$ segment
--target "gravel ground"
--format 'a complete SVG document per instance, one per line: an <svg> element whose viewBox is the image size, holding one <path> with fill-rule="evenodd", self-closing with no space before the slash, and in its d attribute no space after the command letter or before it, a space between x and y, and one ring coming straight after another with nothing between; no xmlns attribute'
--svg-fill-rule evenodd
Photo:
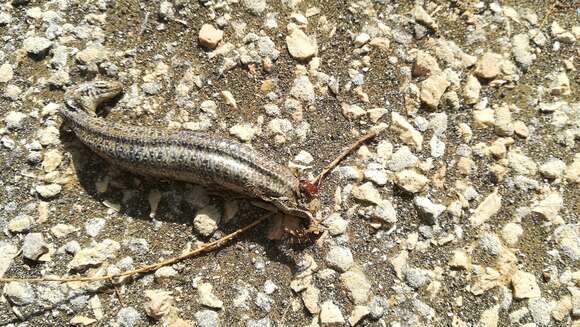
<svg viewBox="0 0 580 327"><path fill-rule="evenodd" d="M264 224L216 251L116 283L2 283L0 326L13 326L350 326L580 326L580 127L579 66L580 8L575 0L544 4L538 1L457 1L205 0L196 1L64 0L5 0L0 9L0 277L96 276L117 273L171 257L232 231L265 214L242 199L216 194L202 187L132 175L106 163L80 143L58 115L65 89L91 79L119 80L126 85L125 93L104 119L160 128L200 130L246 142L281 164L291 166L304 180L313 177L347 145L374 128L387 127L386 131L348 157L325 179L313 206L326 231L312 242L268 239L268 227Z"/></svg>

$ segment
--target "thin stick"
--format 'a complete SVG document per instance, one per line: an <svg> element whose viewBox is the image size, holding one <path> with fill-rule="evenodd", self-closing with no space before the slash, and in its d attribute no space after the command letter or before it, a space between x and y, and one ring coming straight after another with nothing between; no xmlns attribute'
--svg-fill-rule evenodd
<svg viewBox="0 0 580 327"><path fill-rule="evenodd" d="M228 241L249 230L272 216L272 214L267 214L261 218L217 240L203 244L202 246L175 257L140 267L140 268L116 274L91 277L72 277L68 278L56 277L34 278L0 278L0 282L47 282L51 281L60 282L89 282L105 280L110 280L117 278L134 275L151 271L177 262L193 256L197 254L202 253L219 246Z"/></svg>
<svg viewBox="0 0 580 327"><path fill-rule="evenodd" d="M346 157L364 143L371 139L375 138L377 136L387 128L385 126L384 128L380 128L370 132L366 134L360 138L352 144L338 156L328 165L321 172L315 179L310 182L318 187L322 179L342 161Z"/></svg>

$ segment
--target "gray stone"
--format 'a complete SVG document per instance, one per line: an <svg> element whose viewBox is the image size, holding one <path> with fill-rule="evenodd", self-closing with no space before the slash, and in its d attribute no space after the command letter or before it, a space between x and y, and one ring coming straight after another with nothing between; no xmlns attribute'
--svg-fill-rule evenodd
<svg viewBox="0 0 580 327"><path fill-rule="evenodd" d="M202 327L218 327L220 326L220 322L218 313L214 311L210 310L202 310L195 313L194 316L197 326Z"/></svg>
<svg viewBox="0 0 580 327"><path fill-rule="evenodd" d="M407 168L412 167L418 162L418 158L411 152L410 148L406 146L402 146L394 153L388 163L388 166L390 170L397 172Z"/></svg>
<svg viewBox="0 0 580 327"><path fill-rule="evenodd" d="M427 284L431 279L430 275L430 271L422 269L412 268L410 268L405 272L405 276L407 284L411 287L416 289L421 287Z"/></svg>
<svg viewBox="0 0 580 327"><path fill-rule="evenodd" d="M532 63L536 57L532 52L532 48L530 46L530 39L528 35L523 33L521 34L517 34L512 37L512 52L517 63L526 71Z"/></svg>
<svg viewBox="0 0 580 327"><path fill-rule="evenodd" d="M5 116L4 121L6 124L6 128L13 130L22 128L22 125L26 116L27 115L23 113L18 111L11 111Z"/></svg>
<svg viewBox="0 0 580 327"><path fill-rule="evenodd" d="M248 320L246 323L246 327L270 327L272 326L269 318L266 317L259 320Z"/></svg>
<svg viewBox="0 0 580 327"><path fill-rule="evenodd" d="M242 3L246 9L255 15L259 15L263 13L265 10L267 5L266 0L242 0Z"/></svg>
<svg viewBox="0 0 580 327"><path fill-rule="evenodd" d="M4 288L4 295L15 305L22 306L30 304L34 302L36 298L34 290L30 284L19 282L9 282Z"/></svg>
<svg viewBox="0 0 580 327"><path fill-rule="evenodd" d="M260 292L258 292L256 296L255 303L257 307L266 312L270 312L273 304L274 304L274 300L268 296L264 293Z"/></svg>
<svg viewBox="0 0 580 327"><path fill-rule="evenodd" d="M141 315L135 308L131 307L123 307L125 308L121 308L117 314L117 324L121 327L131 327L136 326L141 323L142 317Z"/></svg>
<svg viewBox="0 0 580 327"><path fill-rule="evenodd" d="M315 95L314 88L312 84L307 76L299 76L294 80L293 85L290 91L290 95L299 100L311 103L315 102Z"/></svg>
<svg viewBox="0 0 580 327"><path fill-rule="evenodd" d="M101 218L93 218L95 219L91 219L85 223L85 230L88 235L92 237L96 237L101 231L105 226L106 222L106 220Z"/></svg>
<svg viewBox="0 0 580 327"><path fill-rule="evenodd" d="M349 248L341 246L332 246L327 254L325 258L328 264L332 267L337 269L342 272L348 271L354 262L352 254Z"/></svg>
<svg viewBox="0 0 580 327"><path fill-rule="evenodd" d="M369 313L371 318L375 320L377 320L381 318L384 314L387 308L388 308L388 304L387 300L383 297L378 296L374 296L371 300L368 306L370 311Z"/></svg>
<svg viewBox="0 0 580 327"><path fill-rule="evenodd" d="M552 306L550 302L543 298L533 298L528 301L528 308L535 323L539 326L549 326L551 321L551 316Z"/></svg>
<svg viewBox="0 0 580 327"><path fill-rule="evenodd" d="M37 56L43 56L47 53L49 48L53 45L53 42L44 37L38 37L30 37L26 38L23 42L23 46L26 51L31 54Z"/></svg>
<svg viewBox="0 0 580 327"><path fill-rule="evenodd" d="M48 246L43 237L41 233L30 233L25 236L22 247L22 251L24 258L34 261L37 261L41 256L49 251Z"/></svg>

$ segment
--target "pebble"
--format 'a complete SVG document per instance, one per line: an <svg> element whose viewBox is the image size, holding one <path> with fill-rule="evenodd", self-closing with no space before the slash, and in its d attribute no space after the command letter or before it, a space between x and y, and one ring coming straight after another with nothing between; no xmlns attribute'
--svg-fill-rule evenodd
<svg viewBox="0 0 580 327"><path fill-rule="evenodd" d="M9 299L11 303L18 306L22 306L31 304L35 302L36 298L35 292L31 285L27 283L17 282L10 282L5 285L3 295Z"/></svg>
<svg viewBox="0 0 580 327"><path fill-rule="evenodd" d="M30 37L26 38L23 42L23 47L25 51L32 55L40 57L46 55L48 51L48 49L52 47L53 42L48 39L44 37L39 37L33 36L35 37Z"/></svg>
<svg viewBox="0 0 580 327"><path fill-rule="evenodd" d="M344 103L341 105L342 111L342 113L347 119L352 120L358 119L363 116L367 114L367 113L363 108L358 105L354 104L348 104Z"/></svg>
<svg viewBox="0 0 580 327"><path fill-rule="evenodd" d="M117 316L117 324L121 327L130 327L137 326L141 323L142 317L140 313L136 309L132 307L123 307L118 311Z"/></svg>
<svg viewBox="0 0 580 327"><path fill-rule="evenodd" d="M88 236L95 237L102 231L106 224L106 220L101 218L95 218L88 220L85 224L85 230Z"/></svg>
<svg viewBox="0 0 580 327"><path fill-rule="evenodd" d="M566 224L555 229L553 235L554 233L554 238L560 247L561 251L568 257L572 260L576 261L580 260L580 225L576 224Z"/></svg>
<svg viewBox="0 0 580 327"><path fill-rule="evenodd" d="M564 204L562 196L557 192L551 192L545 196L542 200L535 203L532 207L532 212L537 214L548 221L556 223L560 220L558 214Z"/></svg>
<svg viewBox="0 0 580 327"><path fill-rule="evenodd" d="M310 37L305 34L302 30L298 29L293 29L287 37L286 35L286 44L289 52L295 59L303 61L311 59L317 52L317 48L316 43L312 41Z"/></svg>
<svg viewBox="0 0 580 327"><path fill-rule="evenodd" d="M562 71L551 76L551 81L548 87L550 94L557 96L564 96L569 95L573 92L570 85L570 81L565 71Z"/></svg>
<svg viewBox="0 0 580 327"><path fill-rule="evenodd" d="M170 279L175 277L179 274L173 267L169 266L165 266L156 270L154 276L157 281L160 281L166 279Z"/></svg>
<svg viewBox="0 0 580 327"><path fill-rule="evenodd" d="M423 175L419 173L413 169L407 169L396 173L395 176L395 184L404 190L411 193L416 193L422 190L426 186L429 181L429 179Z"/></svg>
<svg viewBox="0 0 580 327"><path fill-rule="evenodd" d="M18 254L18 248L11 244L4 241L0 241L0 278L4 276L5 272L9 269L14 257Z"/></svg>
<svg viewBox="0 0 580 327"><path fill-rule="evenodd" d="M173 306L175 301L170 291L159 289L156 290L145 290L144 294L145 294L146 301L144 304L144 308L147 315L152 318L158 320L169 314L174 309Z"/></svg>
<svg viewBox="0 0 580 327"><path fill-rule="evenodd" d="M216 28L210 24L203 24L199 32L198 38L201 45L211 49L215 49L220 42L222 41L224 33L222 30Z"/></svg>
<svg viewBox="0 0 580 327"><path fill-rule="evenodd" d="M194 315L195 321L197 325L195 326L204 327L217 327L221 326L218 313L214 311L210 310L199 310L201 311L197 311Z"/></svg>
<svg viewBox="0 0 580 327"><path fill-rule="evenodd" d="M514 290L513 293L515 299L521 299L536 298L541 296L541 292L534 275L530 273L524 271L518 270L512 276L511 282Z"/></svg>
<svg viewBox="0 0 580 327"><path fill-rule="evenodd" d="M493 126L495 123L495 114L494 110L490 108L485 108L487 109L477 110L473 110L474 127L483 128Z"/></svg>
<svg viewBox="0 0 580 327"><path fill-rule="evenodd" d="M39 141L41 145L45 146L50 145L58 145L60 142L59 136L60 134L59 130L55 127L53 126L49 126L51 127L44 128L39 130L37 134L38 140Z"/></svg>
<svg viewBox="0 0 580 327"><path fill-rule="evenodd" d="M218 229L221 218L221 214L217 208L213 206L207 206L198 210L193 220L194 227L197 232L206 237L211 235Z"/></svg>
<svg viewBox="0 0 580 327"><path fill-rule="evenodd" d="M12 80L13 76L14 76L12 67L9 63L5 63L1 65L0 66L0 83L6 83Z"/></svg>
<svg viewBox="0 0 580 327"><path fill-rule="evenodd" d="M77 228L73 225L59 223L51 228L50 230L52 234L53 235L57 238L63 238L70 234L74 233L74 232L78 231L78 228Z"/></svg>
<svg viewBox="0 0 580 327"><path fill-rule="evenodd" d="M213 285L209 283L202 283L197 286L198 291L199 303L210 308L221 309L223 308L223 303L217 296L213 294Z"/></svg>
<svg viewBox="0 0 580 327"><path fill-rule="evenodd" d="M396 172L401 171L401 170L415 166L418 162L417 156L412 153L409 147L405 146L401 146L395 153L393 153L390 159L387 164L389 169Z"/></svg>
<svg viewBox="0 0 580 327"><path fill-rule="evenodd" d="M333 236L341 235L341 234L345 233L348 225L348 221L344 220L339 213L333 213L327 217L322 223L322 224L328 228L328 232Z"/></svg>
<svg viewBox="0 0 580 327"><path fill-rule="evenodd" d="M318 314L320 311L319 301L320 291L319 289L313 286L309 286L301 293L301 297L304 304L307 310L312 314Z"/></svg>
<svg viewBox="0 0 580 327"><path fill-rule="evenodd" d="M44 238L41 233L30 233L25 236L23 241L22 248L22 253L24 258L34 261L38 261L42 255L49 252L48 243L45 242Z"/></svg>
<svg viewBox="0 0 580 327"><path fill-rule="evenodd" d="M107 50L102 44L96 43L91 43L82 50L76 53L75 58L80 64L86 66L90 70L94 71L97 69L96 65L104 61L108 58L109 54Z"/></svg>
<svg viewBox="0 0 580 327"><path fill-rule="evenodd" d="M405 144L413 146L417 151L421 151L422 149L423 136L402 116L396 112L392 112L391 117L392 123L390 128L393 132L397 133L399 137Z"/></svg>
<svg viewBox="0 0 580 327"><path fill-rule="evenodd" d="M507 244L511 246L515 246L519 241L520 238L523 234L523 229L521 225L516 223L507 223L503 228L501 232L501 235L503 239Z"/></svg>
<svg viewBox="0 0 580 327"><path fill-rule="evenodd" d="M14 130L21 129L23 125L24 120L27 118L27 115L21 112L10 111L5 117L4 122L5 120L6 126L9 130Z"/></svg>
<svg viewBox="0 0 580 327"><path fill-rule="evenodd" d="M9 221L8 226L8 230L12 233L21 233L26 232L30 230L34 223L34 219L30 216L26 215L19 215Z"/></svg>
<svg viewBox="0 0 580 327"><path fill-rule="evenodd" d="M472 75L468 75L463 91L464 103L471 105L478 103L480 99L481 85L479 81L476 77Z"/></svg>
<svg viewBox="0 0 580 327"><path fill-rule="evenodd" d="M226 90L221 92L222 96L224 100L225 104L235 109L238 109L237 101L235 99L233 95L230 91L229 91Z"/></svg>
<svg viewBox="0 0 580 327"><path fill-rule="evenodd" d="M440 73L441 71L440 67L435 58L426 52L422 51L417 51L413 68L412 72L414 76L419 77L428 77L434 74Z"/></svg>
<svg viewBox="0 0 580 327"><path fill-rule="evenodd" d="M242 0L242 3L246 9L250 12L255 15L261 15L266 9L267 4L266 0Z"/></svg>
<svg viewBox="0 0 580 327"><path fill-rule="evenodd" d="M366 276L363 272L358 269L354 268L340 275L342 283L349 293L349 295L355 305L361 305L367 303L371 292L371 284Z"/></svg>
<svg viewBox="0 0 580 327"><path fill-rule="evenodd" d="M254 139L256 134L258 133L258 130L250 124L246 123L240 123L231 127L229 131L231 135L235 136L237 138L241 141L244 142L248 142Z"/></svg>
<svg viewBox="0 0 580 327"><path fill-rule="evenodd" d="M314 87L307 76L299 76L294 80L293 85L290 91L290 95L299 100L311 103L315 102L315 96Z"/></svg>
<svg viewBox="0 0 580 327"><path fill-rule="evenodd" d="M491 217L498 213L501 208L502 204L502 196L498 194L497 189L495 191L489 194L478 206L473 213L469 219L472 226L479 226L484 223L488 221Z"/></svg>
<svg viewBox="0 0 580 327"><path fill-rule="evenodd" d="M527 70L531 66L532 62L536 59L536 55L532 52L533 50L530 45L530 39L528 35L524 33L520 34L517 34L512 37L512 52L516 61L522 68L522 69Z"/></svg>
<svg viewBox="0 0 580 327"><path fill-rule="evenodd" d="M500 73L500 62L502 61L502 57L498 53L487 52L481 56L478 60L476 64L475 72L474 72L477 77L484 79L493 79L497 77Z"/></svg>
<svg viewBox="0 0 580 327"><path fill-rule="evenodd" d="M381 195L372 182L367 182L362 185L353 187L352 192L353 197L360 201L372 203L376 204L380 203L381 199Z"/></svg>
<svg viewBox="0 0 580 327"><path fill-rule="evenodd" d="M270 327L272 326L271 322L269 318L266 317L258 320L248 320L246 323L246 327Z"/></svg>
<svg viewBox="0 0 580 327"><path fill-rule="evenodd" d="M535 175L538 169L537 165L532 159L525 155L521 149L514 149L508 152L507 157L509 163L509 167L515 172L519 174L526 175Z"/></svg>
<svg viewBox="0 0 580 327"><path fill-rule="evenodd" d="M429 198L421 196L416 196L414 199L414 203L420 212L427 223L433 225L438 223L438 217L446 210L446 206L440 204L436 204L432 202Z"/></svg>
<svg viewBox="0 0 580 327"><path fill-rule="evenodd" d="M562 160L554 158L551 158L539 167L540 172L545 178L552 179L556 179L561 178L566 168L566 164Z"/></svg>
<svg viewBox="0 0 580 327"><path fill-rule="evenodd" d="M339 270L339 271L344 272L350 269L354 263L353 257L351 252L349 248L341 246L331 246L325 258L326 262L332 267Z"/></svg>
<svg viewBox="0 0 580 327"><path fill-rule="evenodd" d="M443 94L450 84L450 82L446 80L444 74L436 74L438 75L433 75L428 78L421 83L420 97L423 103L433 110L437 108Z"/></svg>
<svg viewBox="0 0 580 327"><path fill-rule="evenodd" d="M11 23L12 21L12 16L7 12L2 11L1 13L0 11L0 26L5 25L7 25Z"/></svg>
<svg viewBox="0 0 580 327"><path fill-rule="evenodd" d="M514 131L514 127L512 123L512 117L510 109L507 105L502 105L494 110L494 119L495 131L497 135L502 136L509 136L513 135Z"/></svg>
<svg viewBox="0 0 580 327"><path fill-rule="evenodd" d="M322 326L332 326L345 323L345 321L341 311L339 307L330 300L321 304L320 318L320 322Z"/></svg>
<svg viewBox="0 0 580 327"><path fill-rule="evenodd" d="M19 86L12 84L8 84L5 88L3 96L8 99L12 101L15 101L19 99L21 94L22 94L22 90Z"/></svg>
<svg viewBox="0 0 580 327"><path fill-rule="evenodd" d="M449 262L450 267L465 269L470 269L471 267L471 260L467 253L463 250L461 249L457 249L453 251L452 256Z"/></svg>
<svg viewBox="0 0 580 327"><path fill-rule="evenodd" d="M550 326L551 318L552 304L543 298L533 298L528 300L528 308L530 312L534 322L539 326Z"/></svg>
<svg viewBox="0 0 580 327"><path fill-rule="evenodd" d="M58 184L49 184L47 185L39 185L35 187L36 192L43 198L47 199L52 198L59 194L62 190L62 187Z"/></svg>
<svg viewBox="0 0 580 327"><path fill-rule="evenodd" d="M100 266L106 260L115 257L116 252L120 250L121 247L119 243L113 240L106 239L90 247L85 248L75 252L73 259L68 264L69 268L74 271L83 271L90 267Z"/></svg>
<svg viewBox="0 0 580 327"><path fill-rule="evenodd" d="M53 171L57 169L58 167L62 162L64 158L64 157L61 152L57 149L51 149L44 154L42 165L43 170L48 173Z"/></svg>
<svg viewBox="0 0 580 327"><path fill-rule="evenodd" d="M355 306L352 311L348 319L349 325L353 326L357 325L362 319L369 315L370 311L368 307L366 306Z"/></svg>

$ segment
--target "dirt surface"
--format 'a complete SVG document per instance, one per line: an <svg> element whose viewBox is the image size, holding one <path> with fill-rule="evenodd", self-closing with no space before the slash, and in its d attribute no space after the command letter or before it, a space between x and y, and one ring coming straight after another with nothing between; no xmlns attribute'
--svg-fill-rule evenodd
<svg viewBox="0 0 580 327"><path fill-rule="evenodd" d="M21 278L52 276L94 276L118 273L168 258L232 232L267 213L243 198L173 181L162 181L119 170L83 146L57 112L67 88L95 79L119 80L126 86L124 95L103 119L167 129L194 129L247 143L278 163L296 168L301 180L314 177L341 151L374 127L388 127L383 133L348 157L323 182L315 201L321 201L315 215L327 229L317 240L268 240L268 224L262 224L216 250L119 283L4 283L0 307L0 326L61 326L69 324L107 326L519 326L580 326L580 186L579 21L580 6L574 1L543 2L531 1L331 1L289 0L139 1L11 0L0 4L0 248L0 277ZM287 36L303 30L316 53L303 60L290 55ZM216 50L201 45L200 28L207 23L224 32ZM238 205L236 217L227 222L224 209ZM471 98L467 91L469 79L481 87ZM229 105L223 91L230 91L238 106ZM400 174L409 172L420 176L404 182ZM397 129L397 113L407 125ZM203 232L215 220L210 236ZM421 177L429 179L414 190Z"/></svg>

